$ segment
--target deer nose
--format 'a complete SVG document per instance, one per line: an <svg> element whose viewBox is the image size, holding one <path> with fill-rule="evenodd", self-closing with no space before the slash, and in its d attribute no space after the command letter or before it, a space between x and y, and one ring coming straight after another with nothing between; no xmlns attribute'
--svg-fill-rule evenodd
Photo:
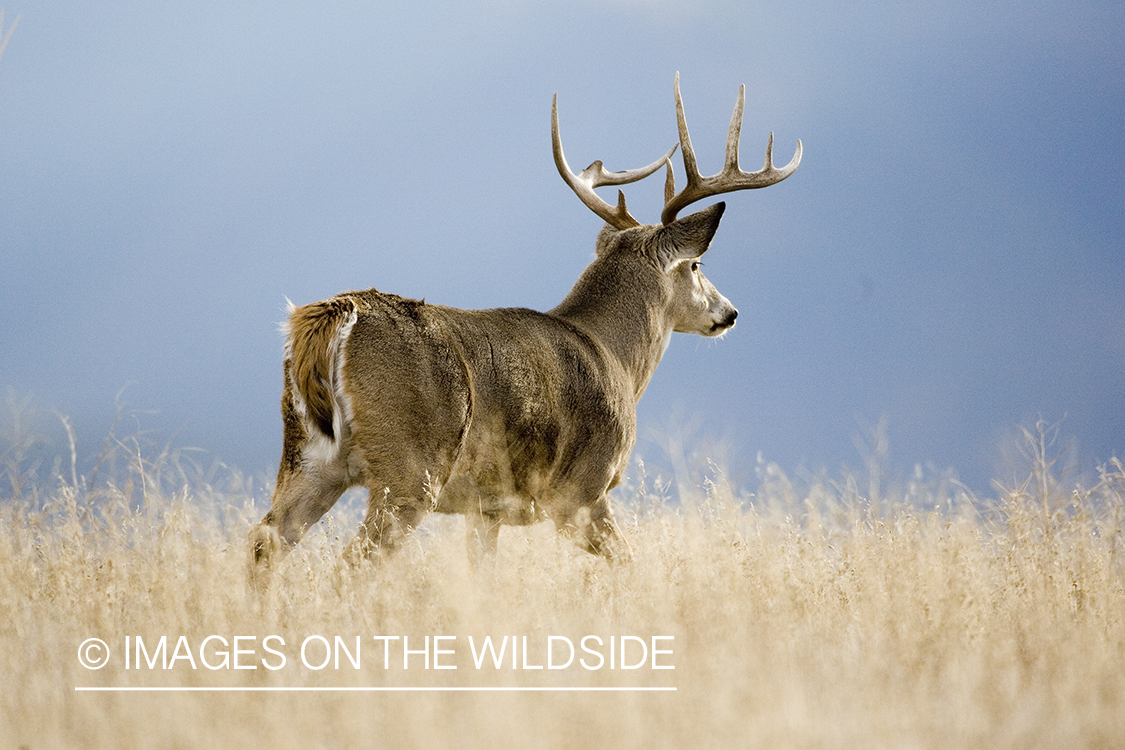
<svg viewBox="0 0 1125 750"><path fill-rule="evenodd" d="M714 334L728 329L734 325L738 313L736 309L731 308L730 312L725 315L723 319L712 326L711 330Z"/></svg>

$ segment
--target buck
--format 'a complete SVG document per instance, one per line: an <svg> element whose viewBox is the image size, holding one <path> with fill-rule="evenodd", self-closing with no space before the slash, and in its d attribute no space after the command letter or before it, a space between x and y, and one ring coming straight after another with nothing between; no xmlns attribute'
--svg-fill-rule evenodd
<svg viewBox="0 0 1125 750"><path fill-rule="evenodd" d="M344 556L354 562L391 549L431 511L465 515L472 560L495 554L501 524L526 525L547 519L586 550L617 562L631 559L632 553L613 516L608 493L620 482L635 441L636 408L674 332L721 336L735 324L737 309L700 273L700 260L714 236L726 204L721 202L678 220L678 212L698 200L732 191L768 187L791 175L801 162L801 142L788 166L773 166L771 132L762 169L748 174L739 168L738 149L746 88L740 87L728 134L724 168L709 178L700 175L688 132L677 74L674 86L679 142L657 161L641 169L609 173L598 160L576 175L565 160L559 133L557 93L552 104L552 149L559 174L586 206L606 222L596 241L596 256L561 303L548 313L522 309L459 310L374 290L354 291L290 310L284 359L283 450L270 510L251 532L251 578L256 581L353 485L364 485L369 493L366 517ZM652 174L666 166L665 199L660 225L642 225L628 212L622 191L614 207L596 194L594 188L632 183ZM671 157L677 146L681 149L687 185L676 193Z"/></svg>

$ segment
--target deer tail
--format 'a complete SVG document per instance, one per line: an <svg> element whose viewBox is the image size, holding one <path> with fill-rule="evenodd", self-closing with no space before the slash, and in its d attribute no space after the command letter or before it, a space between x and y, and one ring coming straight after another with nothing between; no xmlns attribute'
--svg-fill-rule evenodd
<svg viewBox="0 0 1125 750"><path fill-rule="evenodd" d="M346 294L296 308L290 301L288 322L283 328L287 334L286 355L291 388L297 409L310 429L314 429L335 442L342 427L344 397L342 379L342 367L345 343L357 318L359 305L356 299Z"/></svg>

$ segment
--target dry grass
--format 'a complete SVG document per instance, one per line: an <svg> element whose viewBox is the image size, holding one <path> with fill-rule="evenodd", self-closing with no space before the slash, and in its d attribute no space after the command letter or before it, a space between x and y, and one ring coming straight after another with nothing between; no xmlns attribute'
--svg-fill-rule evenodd
<svg viewBox="0 0 1125 750"><path fill-rule="evenodd" d="M2 58L5 49L20 19L19 15L5 30L5 23L4 10L0 8L0 58Z"/></svg>
<svg viewBox="0 0 1125 750"><path fill-rule="evenodd" d="M741 496L716 473L695 493L674 504L639 472L620 497L621 519L636 552L636 564L617 570L572 549L548 528L504 529L495 577L477 579L468 570L460 519L434 519L402 553L378 569L344 570L337 560L360 509L357 498L317 529L284 565L272 590L261 600L248 593L244 582L245 533L266 507L265 493L226 472L222 483L167 451L148 455L139 441L111 441L116 468L103 461L96 481L59 466L53 479L35 480L9 456L6 497L0 505L0 747L92 747L609 747L934 748L1122 747L1125 742L1125 567L1121 553L1125 470L1112 461L1092 488L1059 484L1049 453L1051 434L1030 432L1028 480L987 502L968 497L952 483L914 481L869 503L871 481L808 479L798 486L773 465L760 464L756 494ZM674 636L668 670L623 670L475 668L466 640L527 635L530 665L543 664L547 636ZM124 638L140 636L151 646L162 634L197 648L207 636L251 636L253 670L192 668L183 658L170 669L123 669ZM75 686L254 687L675 686L676 692L77 692ZM376 635L447 636L456 670L423 669L421 655L405 670L396 649L387 670ZM312 670L299 663L299 644L309 635L362 637L362 666ZM114 653L108 667L91 672L77 662L79 643L101 637ZM271 633L285 639L286 667L275 671L261 667L262 639Z"/></svg>

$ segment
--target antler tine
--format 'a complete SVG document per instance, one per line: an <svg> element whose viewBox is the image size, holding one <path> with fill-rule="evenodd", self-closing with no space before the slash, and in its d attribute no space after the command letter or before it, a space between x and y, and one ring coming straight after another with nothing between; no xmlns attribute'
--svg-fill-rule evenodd
<svg viewBox="0 0 1125 750"><path fill-rule="evenodd" d="M699 172L696 159L687 126L679 84L679 73L677 72L675 78L674 89L677 117L678 135L681 146L681 153L684 163L687 182L689 187L700 182L702 178Z"/></svg>
<svg viewBox="0 0 1125 750"><path fill-rule="evenodd" d="M724 172L739 170L738 161L739 145L745 98L745 84L739 86L738 95L728 132L728 137L726 147L726 155L724 167ZM769 163L773 137L771 132L767 149L767 163Z"/></svg>
<svg viewBox="0 0 1125 750"><path fill-rule="evenodd" d="M654 173L662 166L668 163L678 144L674 145L661 159L645 167L619 172L607 172L600 160L594 162L580 173L576 175L572 172L565 158L559 133L557 92L552 103L552 143L555 162L560 175L587 207L612 226L623 229L640 226L640 222L630 215L626 207L623 191L619 191L617 207L611 206L594 192L594 188L609 185L620 185L635 182Z"/></svg>
<svg viewBox="0 0 1125 750"><path fill-rule="evenodd" d="M679 194L675 193L673 170L669 162L665 190L665 204L661 219L664 225L670 224L684 207L703 198L743 189L752 189L766 187L780 182L796 171L802 157L802 143L798 140L794 156L786 166L779 169L772 164L773 133L769 133L763 169L749 174L740 169L738 154L745 99L745 86L740 86L728 133L724 166L721 172L709 177L702 177L699 171L687 128L677 72L674 87L678 128L687 184Z"/></svg>

